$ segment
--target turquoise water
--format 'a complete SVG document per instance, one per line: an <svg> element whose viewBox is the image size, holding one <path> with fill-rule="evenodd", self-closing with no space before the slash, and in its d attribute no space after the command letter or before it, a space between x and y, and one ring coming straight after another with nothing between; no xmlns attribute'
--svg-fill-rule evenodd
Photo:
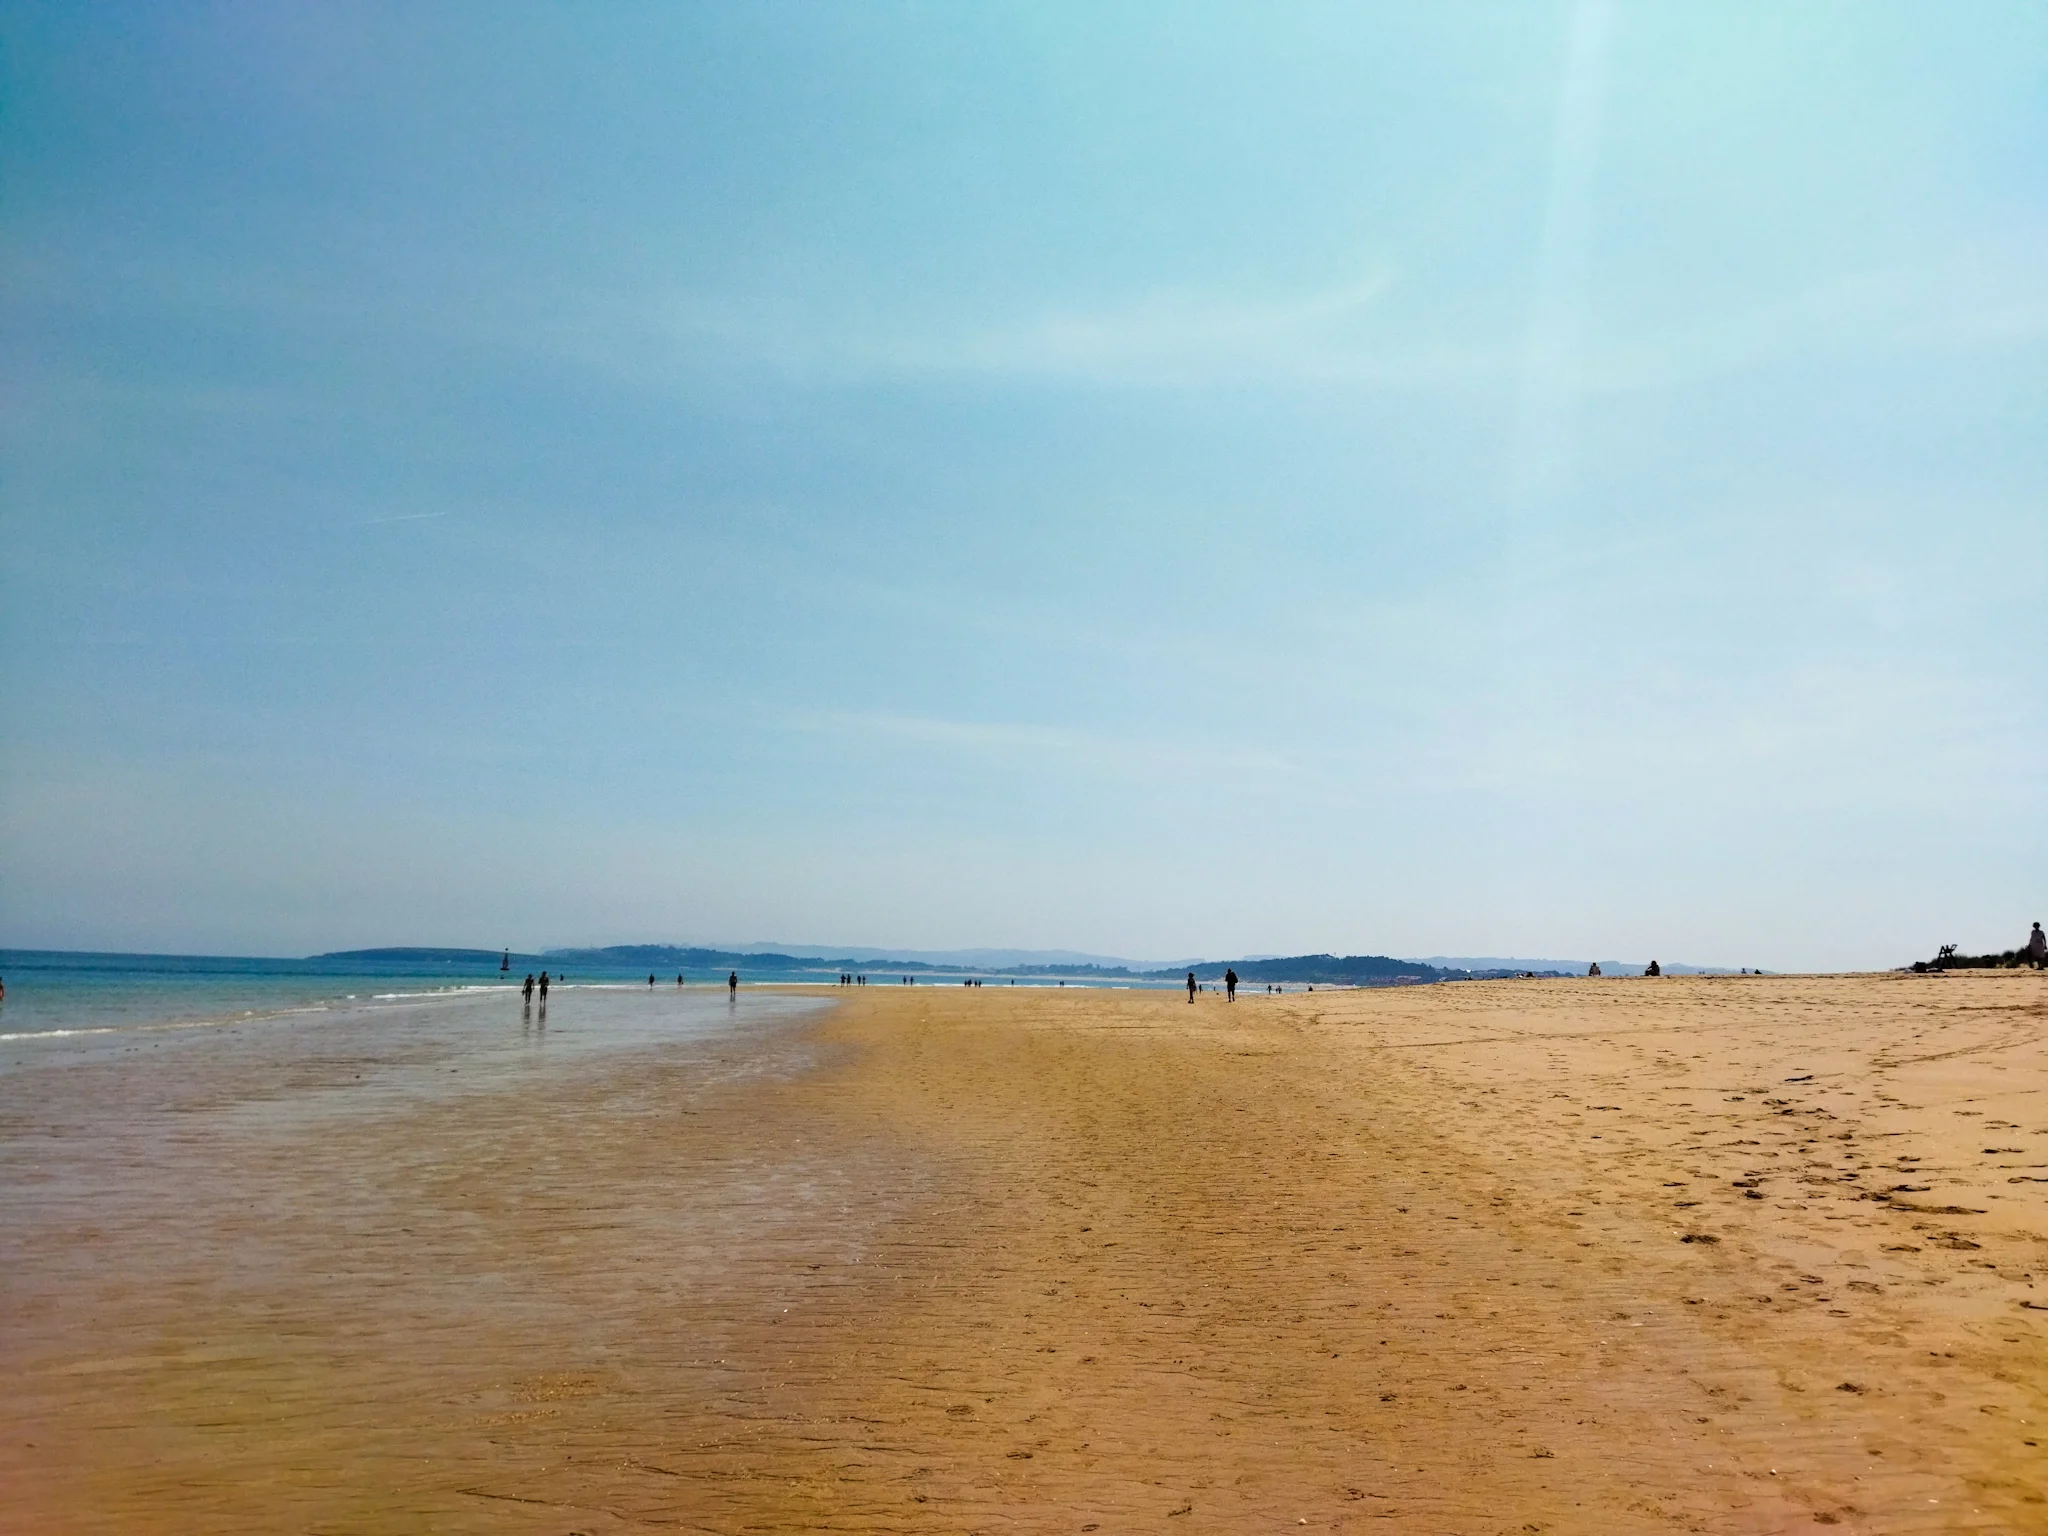
<svg viewBox="0 0 2048 1536"><path fill-rule="evenodd" d="M449 1048L493 1051L510 1040L547 1041L555 1054L671 1042L809 1010L816 1000L755 992L732 1000L711 977L680 991L671 976L650 990L644 978L579 973L553 990L547 1010L525 1004L517 986L525 971L502 974L495 967L444 963L376 964L343 961L0 950L0 974L7 992L0 1004L0 1071L213 1042L230 1048L253 1032L271 1040L282 1030L333 1040L386 1041L432 1037Z"/></svg>
<svg viewBox="0 0 2048 1536"><path fill-rule="evenodd" d="M0 1043L98 1037L127 1031L192 1028L356 1010L437 997L505 992L514 996L526 969L501 974L495 963L431 962L394 963L322 959L157 955L0 949L0 977L7 989L0 1006ZM555 996L590 988L647 990L643 970L602 972L578 967ZM959 985L958 973L922 973L919 985ZM705 975L690 994L723 993L722 976ZM765 977L784 984L797 980L830 986L825 977ZM1171 988L1173 983L1123 981L1108 985ZM674 977L663 975L654 991L674 993ZM886 972L875 975L876 983L894 982ZM987 986L1010 985L1005 979L989 978Z"/></svg>
<svg viewBox="0 0 2048 1536"><path fill-rule="evenodd" d="M159 1026L223 1023L329 1009L342 1004L506 986L495 966L470 968L447 965L371 966L333 961L0 950L0 975L7 993L0 1005L0 1041L51 1035L74 1035Z"/></svg>

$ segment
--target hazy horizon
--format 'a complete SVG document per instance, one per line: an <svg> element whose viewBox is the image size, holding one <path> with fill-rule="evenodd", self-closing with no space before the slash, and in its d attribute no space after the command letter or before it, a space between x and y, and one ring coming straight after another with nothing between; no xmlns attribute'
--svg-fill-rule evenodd
<svg viewBox="0 0 2048 1536"><path fill-rule="evenodd" d="M858 965L911 963L973 971L1025 970L1033 966L1120 968L1136 973L1159 973L1187 967L1305 958L1363 956L1411 961L1443 970L1491 971L1508 969L1577 972L1596 962L1613 974L1646 966L1646 959L1414 955L1387 956L1367 950L1243 954L1232 953L1153 959L1062 950L1041 951L980 947L946 950L768 942L735 943L663 941L638 944L575 946L549 945L529 951L502 946L395 944L287 955L157 953L162 959L210 959L284 963L412 953L425 958L453 951L471 954L490 963L505 953L518 963L608 949L696 951L733 955L775 955L796 960L849 962ZM152 952L90 951L0 946L0 954L107 954L129 959L152 959ZM1737 971L1740 967L1680 957L1660 961L1667 973Z"/></svg>
<svg viewBox="0 0 2048 1536"><path fill-rule="evenodd" d="M2048 10L2027 5L1203 6L284 7L13 6L0 16L0 327L0 697L0 943L22 947L299 955L422 934L523 948L763 931L1114 954L1636 954L1789 970L1896 967L1936 948L2008 949L2047 911L2048 411Z"/></svg>

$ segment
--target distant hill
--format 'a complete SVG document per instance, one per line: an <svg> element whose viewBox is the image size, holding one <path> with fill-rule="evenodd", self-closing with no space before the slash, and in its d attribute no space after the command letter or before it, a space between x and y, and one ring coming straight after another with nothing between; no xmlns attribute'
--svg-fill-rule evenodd
<svg viewBox="0 0 2048 1536"><path fill-rule="evenodd" d="M1529 972L1584 976L1592 962L1584 959L1446 956L1420 957L1420 962L1448 971L1513 975ZM1738 968L1693 965L1679 962L1661 962L1661 970L1668 975L1717 975L1734 973ZM1599 959L1604 975L1640 975L1649 963L1645 960L1629 961Z"/></svg>
<svg viewBox="0 0 2048 1536"><path fill-rule="evenodd" d="M625 945L590 948L550 949L541 957L550 962L617 969L647 967L659 970L744 970L754 973L805 973L859 969L872 962L851 957L802 956L776 952L756 952L667 945ZM935 968L922 962L890 960L885 964L904 973L928 971Z"/></svg>
<svg viewBox="0 0 2048 1536"><path fill-rule="evenodd" d="M506 951L456 948L410 947L388 947L323 953L308 958L319 960L337 960L411 964L440 963L463 965L498 965ZM514 955L515 961L539 957Z"/></svg>
<svg viewBox="0 0 2048 1536"><path fill-rule="evenodd" d="M942 950L784 943L752 943L725 947L701 946L707 953L729 953L749 957L771 954L795 957L816 956L842 957L864 963L920 962L941 969L1008 970L1027 968L1043 973L1050 968L1077 967L1136 973L1188 962L1170 959L1135 960L1131 958L1060 949L1042 950L986 947Z"/></svg>
<svg viewBox="0 0 2048 1536"><path fill-rule="evenodd" d="M946 973L1034 976L1103 981L1178 981L1192 969L1200 981L1217 981L1233 967L1243 982L1363 986L1401 985L1504 977L1585 975L1588 961L1435 956L1417 960L1378 955L1249 956L1232 961L1132 962L1068 951L976 950L886 952L857 947L837 953L813 954L750 947L729 949L663 943L550 949L539 954L513 954L515 965L573 966L608 971L698 972L736 970L754 976L805 976L880 969L906 974ZM504 951L467 948L391 947L326 953L312 959L360 963L495 968ZM1641 975L1646 963L1602 960L1607 975ZM1666 962L1665 974L1721 974L1718 969Z"/></svg>
<svg viewBox="0 0 2048 1536"><path fill-rule="evenodd" d="M1328 954L1306 955L1205 963L1145 973L1148 979L1170 978L1192 970L1199 981L1219 980L1227 969L1235 969L1241 982L1343 985L1393 985L1428 983L1452 978L1449 973L1422 963L1385 956L1362 955L1341 957Z"/></svg>

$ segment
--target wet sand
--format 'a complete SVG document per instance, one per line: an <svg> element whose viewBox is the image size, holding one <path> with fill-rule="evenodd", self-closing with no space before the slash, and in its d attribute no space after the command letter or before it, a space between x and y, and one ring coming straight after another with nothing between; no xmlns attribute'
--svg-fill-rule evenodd
<svg viewBox="0 0 2048 1536"><path fill-rule="evenodd" d="M1344 1528L1391 1532L2048 1530L2048 976L1986 975L1512 982L1187 1002L1169 993L940 988L854 990L823 1022L605 1054L431 1096L373 1091L382 1068L335 1041L318 1049L91 1063L0 1080L8 1410L0 1461L8 1531L1228 1531Z"/></svg>

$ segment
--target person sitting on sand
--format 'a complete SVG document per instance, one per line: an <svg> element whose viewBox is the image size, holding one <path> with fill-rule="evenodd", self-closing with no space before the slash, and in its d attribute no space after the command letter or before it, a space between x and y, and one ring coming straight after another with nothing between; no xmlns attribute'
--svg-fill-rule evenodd
<svg viewBox="0 0 2048 1536"><path fill-rule="evenodd" d="M1598 977L1602 976L1602 970L1598 962L1593 962L1590 966L1587 974L1589 978Z"/></svg>
<svg viewBox="0 0 2048 1536"><path fill-rule="evenodd" d="M1228 1001L1234 1003L1236 990L1239 979L1233 967L1226 970L1224 978Z"/></svg>
<svg viewBox="0 0 2048 1536"><path fill-rule="evenodd" d="M1662 974L1659 962L1653 959L1649 964L1644 973L1646 977L1660 977Z"/></svg>
<svg viewBox="0 0 2048 1536"><path fill-rule="evenodd" d="M2048 963L2048 934L2044 934L2041 923L2037 921L2032 924L2032 930L2025 949L2026 956L2037 969Z"/></svg>

